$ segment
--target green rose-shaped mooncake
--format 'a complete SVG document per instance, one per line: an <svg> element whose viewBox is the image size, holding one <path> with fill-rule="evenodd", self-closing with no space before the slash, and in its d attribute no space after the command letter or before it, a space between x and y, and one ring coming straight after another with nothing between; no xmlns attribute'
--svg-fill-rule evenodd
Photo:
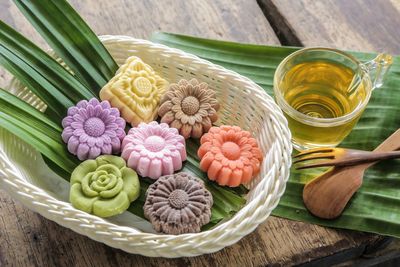
<svg viewBox="0 0 400 267"><path fill-rule="evenodd" d="M83 211L102 217L110 217L121 213L129 207L130 203L138 198L140 191L140 184L136 172L126 166L124 159L116 156L108 155L98 156L95 160L86 160L76 167L71 176L70 185L71 183L70 197L70 201L74 207Z"/></svg>

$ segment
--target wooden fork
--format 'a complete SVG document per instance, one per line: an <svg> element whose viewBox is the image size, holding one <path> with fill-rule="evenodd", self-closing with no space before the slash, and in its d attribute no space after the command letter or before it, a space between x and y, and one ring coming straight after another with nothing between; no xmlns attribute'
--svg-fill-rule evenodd
<svg viewBox="0 0 400 267"><path fill-rule="evenodd" d="M380 152L374 152L351 149L341 148L317 148L303 151L293 157L293 158L297 159L292 163L297 164L301 162L313 161L317 160L317 162L307 164L303 164L295 168L297 169L303 169L319 167L330 166L350 166L369 162L373 162L388 159L400 158L400 151Z"/></svg>

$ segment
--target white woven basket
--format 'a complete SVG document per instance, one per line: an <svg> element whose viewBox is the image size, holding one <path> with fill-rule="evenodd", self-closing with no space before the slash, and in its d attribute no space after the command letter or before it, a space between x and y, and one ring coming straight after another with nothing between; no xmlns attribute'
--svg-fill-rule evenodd
<svg viewBox="0 0 400 267"><path fill-rule="evenodd" d="M291 163L291 149L290 134L286 120L273 100L263 89L247 78L190 54L158 44L125 36L102 36L101 39L118 64L122 64L128 56L137 55L170 82L176 82L182 78L189 79L194 77L207 83L217 91L217 97L221 104L220 119L217 124L238 125L254 134L264 154L264 158L260 173L252 183L248 185L250 189L246 206L230 219L222 222L210 230L195 234L171 235L158 234L151 231L144 221L127 212L114 218L104 219L83 212L72 207L68 200L68 183L49 170L38 152L19 138L0 128L0 184L11 196L45 217L88 237L114 247L132 253L158 257L173 257L194 256L217 251L236 242L251 232L268 217L277 204L284 191ZM7 89L39 109L43 109L43 103L14 79Z"/></svg>

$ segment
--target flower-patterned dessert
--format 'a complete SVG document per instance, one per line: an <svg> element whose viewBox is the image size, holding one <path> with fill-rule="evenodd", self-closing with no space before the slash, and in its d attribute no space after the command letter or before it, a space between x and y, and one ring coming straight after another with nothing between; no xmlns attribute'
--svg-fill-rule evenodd
<svg viewBox="0 0 400 267"><path fill-rule="evenodd" d="M204 183L200 179L193 177L186 173L182 172L177 174L160 177L156 182L149 186L146 195L146 200L144 206L144 215L152 224L156 231L168 234L174 234L195 233L200 232L202 226L206 224L210 221L211 213L211 207L213 204L213 199L211 193L204 187Z"/></svg>
<svg viewBox="0 0 400 267"><path fill-rule="evenodd" d="M179 130L180 134L186 138L192 137L199 138L212 127L213 122L217 121L218 117L217 112L219 108L219 104L215 96L215 92L208 87L207 83L199 83L196 79L192 79L189 81L182 79L176 84L171 84L167 93L163 96L158 113L162 121Z"/></svg>
<svg viewBox="0 0 400 267"><path fill-rule="evenodd" d="M173 174L176 171L182 169L182 161L186 160L187 155L186 154L185 141L183 137L179 135L177 129L171 128L165 123L158 124L158 123L154 121L147 124L142 122L137 128L132 128L122 142L122 157L127 161L127 165L137 171L140 176L156 179L163 175Z"/></svg>
<svg viewBox="0 0 400 267"><path fill-rule="evenodd" d="M95 160L86 160L76 167L71 176L70 182L71 186L70 193L70 202L76 208L86 212L94 214L100 217L110 217L121 213L129 207L130 203L137 199L140 193L140 185L138 177L135 171L126 167L125 161L120 157L109 155L98 156Z"/></svg>
<svg viewBox="0 0 400 267"><path fill-rule="evenodd" d="M251 136L250 132L242 130L240 127L234 126L212 127L208 133L202 136L200 141L201 145L198 151L198 155L201 159L200 168L207 173L210 180L214 180L221 186L227 185L231 187L235 187L248 182L259 172L262 159L262 154L255 139Z"/></svg>
<svg viewBox="0 0 400 267"><path fill-rule="evenodd" d="M131 55L126 61L118 70L115 76L100 90L100 99L110 101L111 105L112 106L119 109L123 118L133 126L137 126L141 122L149 122L154 120L157 116L157 111L160 99L168 87L168 82L155 73L153 69L139 58Z"/></svg>
<svg viewBox="0 0 400 267"><path fill-rule="evenodd" d="M99 102L96 98L88 100L81 100L77 105L68 109L68 114L62 121L63 130L62 135L63 141L68 144L68 148L69 152L77 156L80 160L93 159L102 154L120 153L121 141L126 136L124 129L126 124L125 120L121 118L119 110L111 107L108 101Z"/></svg>

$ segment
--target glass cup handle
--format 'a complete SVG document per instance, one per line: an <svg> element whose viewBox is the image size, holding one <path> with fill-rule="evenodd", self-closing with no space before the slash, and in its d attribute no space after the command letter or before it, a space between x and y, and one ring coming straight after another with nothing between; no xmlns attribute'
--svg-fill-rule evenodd
<svg viewBox="0 0 400 267"><path fill-rule="evenodd" d="M382 86L389 69L392 64L393 60L393 59L391 55L382 53L372 60L369 61L362 64L363 65L363 69L368 73L371 79L372 83L372 89L379 88Z"/></svg>

